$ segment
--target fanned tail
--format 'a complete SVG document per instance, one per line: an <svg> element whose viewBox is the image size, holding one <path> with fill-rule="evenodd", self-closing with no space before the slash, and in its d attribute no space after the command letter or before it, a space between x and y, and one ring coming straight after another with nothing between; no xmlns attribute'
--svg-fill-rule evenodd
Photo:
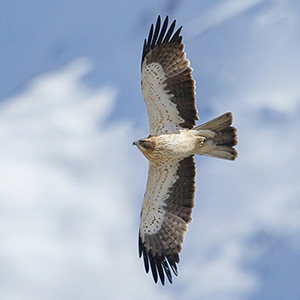
<svg viewBox="0 0 300 300"><path fill-rule="evenodd" d="M236 128L232 126L232 113L228 112L214 119L195 128L196 134L194 135L204 137L205 139L201 146L196 154L198 154L210 156L230 160L234 160L237 156L237 152L234 147L237 143Z"/></svg>

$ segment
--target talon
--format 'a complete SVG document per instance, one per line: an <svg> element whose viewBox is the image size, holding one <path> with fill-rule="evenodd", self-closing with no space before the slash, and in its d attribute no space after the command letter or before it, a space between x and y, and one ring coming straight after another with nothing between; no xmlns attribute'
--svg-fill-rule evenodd
<svg viewBox="0 0 300 300"><path fill-rule="evenodd" d="M198 138L199 140L200 146L202 146L206 140L206 138L204 137L200 137Z"/></svg>

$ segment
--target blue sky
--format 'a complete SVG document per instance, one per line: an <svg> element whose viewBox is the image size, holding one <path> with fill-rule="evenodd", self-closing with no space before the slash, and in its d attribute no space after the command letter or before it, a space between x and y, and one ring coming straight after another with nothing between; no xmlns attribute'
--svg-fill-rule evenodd
<svg viewBox="0 0 300 300"><path fill-rule="evenodd" d="M181 299L298 299L300 295L300 204L300 174L298 160L300 118L300 4L297 0L193 1L91 1L53 1L45 3L34 1L2 1L0 15L0 167L0 265L0 289L4 299ZM178 277L173 284L162 287L153 283L150 275L144 274L143 263L137 256L137 236L140 209L147 177L147 161L132 145L132 141L148 135L148 119L140 88L140 60L143 41L158 14L177 20L178 26L183 25L184 44L197 86L197 105L201 123L226 111L232 111L239 138L239 157L234 163L205 157L197 157L196 204L183 247Z"/></svg>

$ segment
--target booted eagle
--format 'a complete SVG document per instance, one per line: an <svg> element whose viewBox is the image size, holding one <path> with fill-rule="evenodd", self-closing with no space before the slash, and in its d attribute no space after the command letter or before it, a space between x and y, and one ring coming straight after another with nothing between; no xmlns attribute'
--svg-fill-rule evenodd
<svg viewBox="0 0 300 300"><path fill-rule="evenodd" d="M195 184L195 172L194 155L204 155L231 160L236 159L237 153L233 146L237 145L236 130L232 125L232 113L226 113L202 125L195 127L195 122L198 118L195 103L195 83L191 74L192 70L186 57L180 33L182 26L174 34L175 20L168 29L168 16L163 22L162 27L159 15L155 26L151 25L149 36L145 40L143 49L141 70L142 76L142 90L148 113L150 125L150 135L146 138L133 142L149 161L149 169L147 185L141 212L141 218L139 232L139 257L143 256L146 273L151 268L153 278L156 284L159 277L163 286L166 278L172 283L171 269L177 276L177 265L188 223L191 221L191 215L194 204Z"/></svg>

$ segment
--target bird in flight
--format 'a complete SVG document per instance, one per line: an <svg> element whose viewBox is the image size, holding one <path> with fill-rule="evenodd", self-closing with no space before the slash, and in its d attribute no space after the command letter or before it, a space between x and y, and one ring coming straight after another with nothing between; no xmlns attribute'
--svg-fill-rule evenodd
<svg viewBox="0 0 300 300"><path fill-rule="evenodd" d="M155 26L151 25L148 37L144 43L141 68L142 78L142 90L147 109L150 125L150 135L133 143L149 161L149 167L147 185L142 207L139 231L139 257L143 256L146 273L151 269L155 284L159 279L164 286L166 276L171 284L172 282L171 269L178 276L177 266L187 226L191 219L192 209L194 205L195 183L195 170L194 155L205 155L234 161L238 154L234 148L237 143L236 130L232 125L232 114L229 112L195 128L195 122L198 118L195 103L195 82L192 78L190 64L186 57L180 33L182 26L174 34L176 20L168 27L168 15L162 25L159 15Z"/></svg>

